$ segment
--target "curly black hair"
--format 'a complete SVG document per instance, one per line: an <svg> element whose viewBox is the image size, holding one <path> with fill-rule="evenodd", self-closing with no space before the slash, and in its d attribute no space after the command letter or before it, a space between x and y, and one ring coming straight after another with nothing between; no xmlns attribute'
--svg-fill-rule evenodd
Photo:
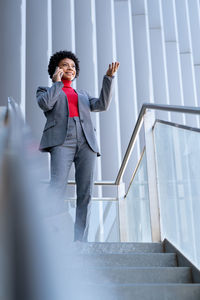
<svg viewBox="0 0 200 300"><path fill-rule="evenodd" d="M76 74L75 78L77 78L79 75L80 70L79 65L79 61L75 54L70 51L61 51L54 53L50 58L48 68L48 72L50 76L51 80L52 78L56 68L61 60L65 58L68 58L73 60L75 64L76 68Z"/></svg>

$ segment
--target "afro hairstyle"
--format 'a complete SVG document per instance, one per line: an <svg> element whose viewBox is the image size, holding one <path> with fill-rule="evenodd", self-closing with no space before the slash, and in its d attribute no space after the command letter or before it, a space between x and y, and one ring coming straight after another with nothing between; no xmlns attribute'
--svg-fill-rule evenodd
<svg viewBox="0 0 200 300"><path fill-rule="evenodd" d="M75 54L70 51L61 51L54 53L50 58L48 68L48 72L50 76L51 80L53 78L53 74L54 74L56 68L61 60L67 58L72 59L74 61L76 68L76 74L75 78L77 78L79 75L80 70L79 65L79 61Z"/></svg>

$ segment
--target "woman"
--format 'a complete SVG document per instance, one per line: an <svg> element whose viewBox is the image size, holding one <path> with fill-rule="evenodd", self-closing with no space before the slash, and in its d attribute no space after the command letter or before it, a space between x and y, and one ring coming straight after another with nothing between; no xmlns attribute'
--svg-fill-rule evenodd
<svg viewBox="0 0 200 300"><path fill-rule="evenodd" d="M51 156L51 180L50 187L55 190L58 201L58 207L63 208L64 203L63 199L70 169L73 161L75 165L75 177L77 189L77 201L76 216L74 232L74 241L87 241L89 218L88 210L92 195L93 181L96 157L100 155L95 135L96 130L93 126L90 114L91 111L99 112L107 109L111 100L111 95L113 83L113 77L119 66L118 62L110 64L104 77L101 92L99 98L92 97L85 91L74 90L71 86L72 81L79 76L79 61L75 54L70 51L59 51L51 56L48 67L48 72L53 82L52 87L39 87L36 92L38 104L43 111L47 119L44 129L40 145L40 150L50 152Z"/></svg>

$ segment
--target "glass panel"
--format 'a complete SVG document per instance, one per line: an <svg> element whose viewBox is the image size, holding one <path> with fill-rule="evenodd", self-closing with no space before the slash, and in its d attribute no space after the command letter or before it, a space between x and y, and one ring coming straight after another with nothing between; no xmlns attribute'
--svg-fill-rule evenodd
<svg viewBox="0 0 200 300"><path fill-rule="evenodd" d="M126 198L127 204L128 225L129 231L129 242L147 242L151 241L151 233L150 216L149 203L148 184L147 175L146 156L144 152L140 165L137 171L133 181L131 185Z"/></svg>
<svg viewBox="0 0 200 300"><path fill-rule="evenodd" d="M91 242L120 242L119 229L118 206L118 201L98 201L92 200L90 208L89 226L88 241ZM75 223L75 201L67 201L68 211Z"/></svg>
<svg viewBox="0 0 200 300"><path fill-rule="evenodd" d="M166 238L171 242L191 260L196 265L200 268L200 225L199 227L200 206L200 133L163 124L157 123L154 130L156 151L158 192L160 204L161 228L162 239Z"/></svg>

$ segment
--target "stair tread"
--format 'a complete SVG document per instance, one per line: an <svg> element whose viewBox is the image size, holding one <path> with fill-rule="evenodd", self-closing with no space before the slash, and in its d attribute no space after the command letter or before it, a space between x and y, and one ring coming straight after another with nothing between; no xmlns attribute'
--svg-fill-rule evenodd
<svg viewBox="0 0 200 300"><path fill-rule="evenodd" d="M84 284L79 286L78 294L81 294L88 290L89 292L87 296L87 300L91 300L93 299L98 300L102 299L117 300L162 300L169 300L173 299L180 300L200 300L200 284L183 283L183 284L177 283L166 283L168 284L149 283L141 284L143 283L131 284L95 284L89 283L91 284Z"/></svg>
<svg viewBox="0 0 200 300"><path fill-rule="evenodd" d="M68 244L70 249L77 249L81 252L85 252L92 253L90 252L105 253L111 253L116 252L120 253L135 252L158 253L163 252L163 248L162 243L138 243L126 242L122 243L114 242L109 242L105 243L99 242L92 242L84 243L80 242L76 242L74 243Z"/></svg>
<svg viewBox="0 0 200 300"><path fill-rule="evenodd" d="M157 287L161 286L165 287L166 286L178 286L195 287L199 287L200 289L200 283L123 283L119 284L111 283L101 283L103 284L97 283L89 283L88 285L108 286L108 285L117 286L115 287L120 286L150 286L154 287L153 286Z"/></svg>
<svg viewBox="0 0 200 300"><path fill-rule="evenodd" d="M115 253L111 254L104 253L102 254L77 254L76 256L76 260L74 261L74 265L83 265L89 266L91 265L96 267L96 265L107 266L133 266L137 267L154 266L167 266L171 267L173 266L177 266L176 254L172 253L142 253L116 254ZM73 256L69 255L68 255L68 259L69 263L71 261L70 256L73 260Z"/></svg>
<svg viewBox="0 0 200 300"><path fill-rule="evenodd" d="M101 283L105 282L116 283L120 284L121 283L166 283L192 283L191 268L177 268L179 267L173 268L130 268L132 267L124 268L117 267L113 268L107 268L101 267L99 268L69 268L68 271L81 272L82 276L84 282L94 282Z"/></svg>
<svg viewBox="0 0 200 300"><path fill-rule="evenodd" d="M118 271L116 270L123 271L144 271L153 271L168 272L166 271L172 272L176 271L180 272L185 271L191 272L191 268L189 267L151 267L125 266L92 266L92 265L87 267L87 270L93 270L100 271L98 270L113 271ZM67 269L82 269L81 266L73 266L71 267L67 267Z"/></svg>

